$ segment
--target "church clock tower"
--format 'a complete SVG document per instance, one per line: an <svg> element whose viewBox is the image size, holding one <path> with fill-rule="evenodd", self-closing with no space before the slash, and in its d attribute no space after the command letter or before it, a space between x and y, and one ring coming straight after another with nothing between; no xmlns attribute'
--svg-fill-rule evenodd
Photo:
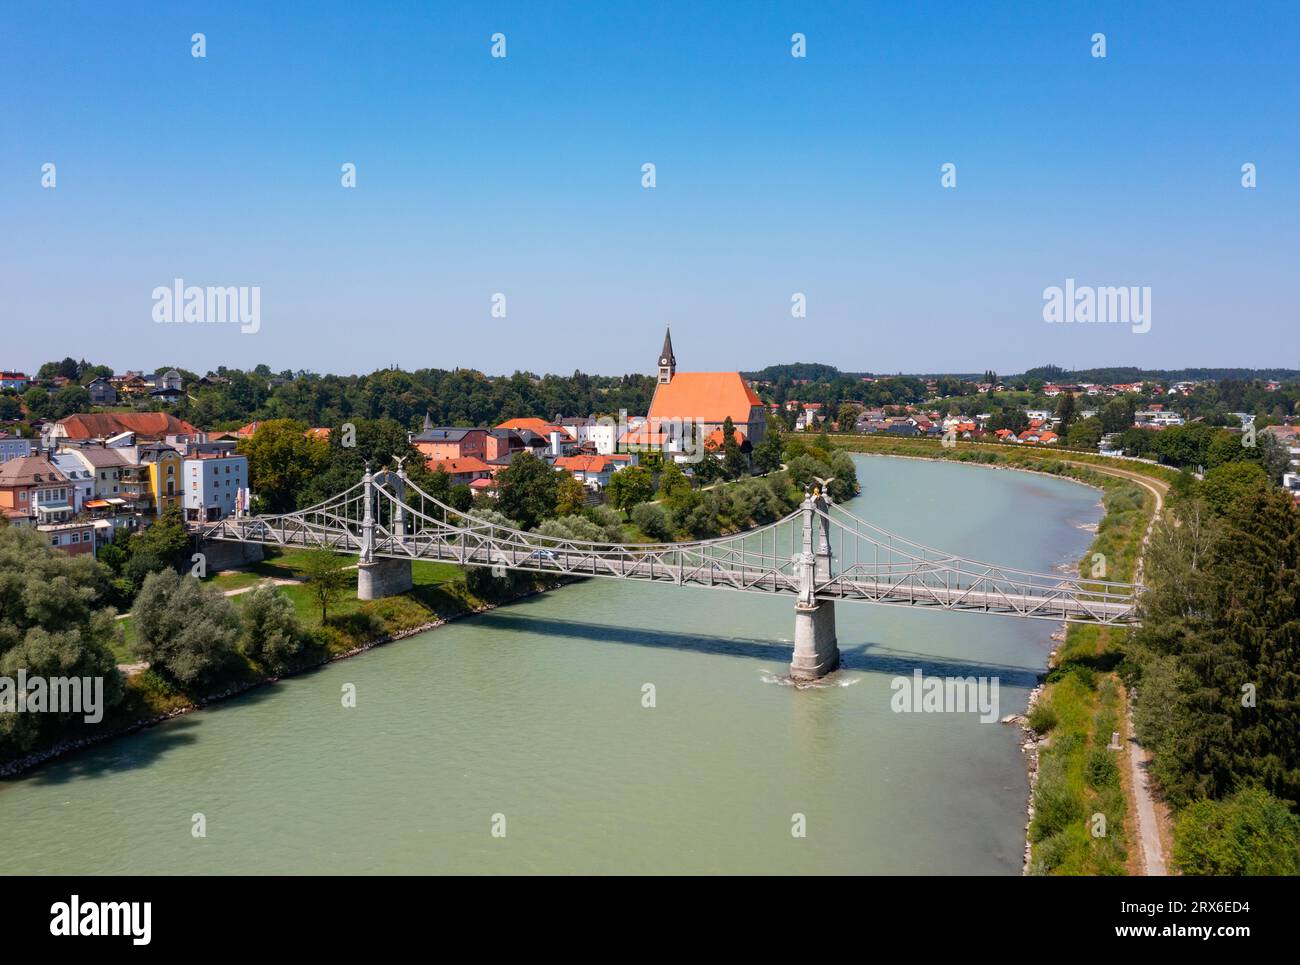
<svg viewBox="0 0 1300 965"><path fill-rule="evenodd" d="M665 338L658 362L658 384L669 384L675 374L676 362L672 346L670 330L666 329Z"/></svg>

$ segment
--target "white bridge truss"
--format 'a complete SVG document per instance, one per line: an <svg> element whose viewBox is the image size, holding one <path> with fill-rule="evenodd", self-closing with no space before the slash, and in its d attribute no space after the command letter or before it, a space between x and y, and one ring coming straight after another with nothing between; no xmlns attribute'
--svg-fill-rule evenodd
<svg viewBox="0 0 1300 965"><path fill-rule="evenodd" d="M437 561L533 572L630 580L794 596L802 606L817 601L861 600L880 604L1001 614L1044 620L1104 624L1135 624L1139 585L1033 572L962 558L890 533L859 518L814 489L791 515L756 529L716 539L678 543L607 543L555 538L498 525L452 507L419 490L400 470L366 474L359 484L313 507L282 515L236 516L198 526L201 538L291 547L318 547L359 556L363 563L382 558Z"/></svg>

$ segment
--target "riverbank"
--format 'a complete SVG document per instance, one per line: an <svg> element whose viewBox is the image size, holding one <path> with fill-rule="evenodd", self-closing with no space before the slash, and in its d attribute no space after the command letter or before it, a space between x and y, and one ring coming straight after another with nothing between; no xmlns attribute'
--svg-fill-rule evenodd
<svg viewBox="0 0 1300 965"><path fill-rule="evenodd" d="M337 639L280 673L257 675L240 680L216 692L195 697L159 691L159 681L146 671L126 678L127 694L122 703L108 712L92 733L60 738L45 746L0 764L0 780L15 777L52 760L85 748L140 731L281 680L308 673L390 643L433 630L462 619L481 614L562 586L572 580L561 580L544 585L528 587L491 602L480 602L424 622L412 624L398 622L394 615L396 596L373 602L372 613L376 610L385 632L341 647ZM422 588L418 587L406 595L416 604ZM448 595L448 599L468 600L464 596Z"/></svg>
<svg viewBox="0 0 1300 965"><path fill-rule="evenodd" d="M1124 628L1070 624L1048 658L1046 679L1031 694L1021 723L1030 790L1027 806L1025 874L1124 874L1135 869L1127 842L1137 838L1140 851L1150 851L1156 830L1142 820L1151 810L1143 775L1128 770L1127 695L1115 670L1123 655ZM1080 561L1078 571L1111 581L1136 581L1140 578L1143 550L1173 473L1161 466L1109 465L1104 457L1072 452L1004 450L968 443L945 446L938 440L903 440L855 436L842 443L851 451L892 457L929 459L1066 476L1101 490L1104 515L1091 545Z"/></svg>

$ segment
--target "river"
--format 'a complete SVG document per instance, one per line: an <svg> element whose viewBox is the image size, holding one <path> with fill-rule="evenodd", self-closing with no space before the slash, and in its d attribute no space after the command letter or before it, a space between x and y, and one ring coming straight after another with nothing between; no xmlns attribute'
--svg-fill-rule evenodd
<svg viewBox="0 0 1300 965"><path fill-rule="evenodd" d="M1028 786L1016 728L957 713L894 713L890 680L919 668L928 675L997 677L1001 715L1020 712L1050 650L1053 623L840 602L836 622L845 666L821 688L800 690L783 683L793 630L791 598L591 580L436 629L64 758L0 785L0 870L25 873L602 873L1020 873ZM1048 570L1082 555L1101 510L1097 492L1066 480L955 464L856 456L864 494L847 505L857 515L923 543L1020 568ZM342 707L341 692L354 684L356 708ZM654 684L654 707L643 707L644 684ZM204 815L206 837L191 833L196 814ZM804 836L791 832L801 814Z"/></svg>

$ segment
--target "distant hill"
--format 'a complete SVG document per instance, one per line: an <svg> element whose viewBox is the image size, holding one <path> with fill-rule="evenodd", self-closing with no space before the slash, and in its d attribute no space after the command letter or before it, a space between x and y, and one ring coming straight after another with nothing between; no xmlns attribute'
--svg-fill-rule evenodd
<svg viewBox="0 0 1300 965"><path fill-rule="evenodd" d="M1001 379L1041 380L1045 382L1088 382L1108 384L1148 381L1266 380L1291 381L1300 377L1300 370L1285 368L1224 368L1146 369L1130 366L1118 366L1076 370L1066 370L1054 365L1042 365L1020 373L998 372ZM838 378L857 379L874 373L858 372L843 372L830 364L801 362L772 365L758 371L741 373L746 379L775 382L782 379L830 382ZM984 377L981 372L926 372L904 373L909 378L931 378L953 376L976 382Z"/></svg>

